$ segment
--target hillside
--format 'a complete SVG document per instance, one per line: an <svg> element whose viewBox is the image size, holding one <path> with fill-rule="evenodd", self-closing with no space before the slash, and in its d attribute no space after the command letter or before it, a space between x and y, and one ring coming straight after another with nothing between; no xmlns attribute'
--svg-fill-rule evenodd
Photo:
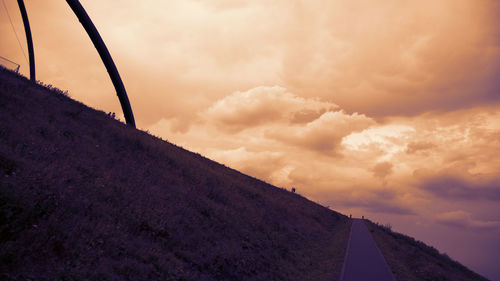
<svg viewBox="0 0 500 281"><path fill-rule="evenodd" d="M0 67L0 280L338 280L343 262L351 223L347 217L290 192L245 175L144 132L130 128L101 111L97 111L71 99L59 90L31 83L27 79ZM485 280L422 243L368 222L368 227L399 280Z"/></svg>
<svg viewBox="0 0 500 281"><path fill-rule="evenodd" d="M350 224L346 217L290 192L250 177L138 130L132 129L105 114L70 99L58 90L35 85L13 73L0 70L0 221L0 279L33 280L291 280L336 280L341 270Z"/></svg>

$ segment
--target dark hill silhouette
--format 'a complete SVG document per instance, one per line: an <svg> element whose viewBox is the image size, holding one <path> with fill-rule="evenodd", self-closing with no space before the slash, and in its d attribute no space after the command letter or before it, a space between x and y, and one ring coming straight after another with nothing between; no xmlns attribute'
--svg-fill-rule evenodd
<svg viewBox="0 0 500 281"><path fill-rule="evenodd" d="M14 73L0 68L0 280L338 280L343 262L351 223L347 217L308 200L299 195L250 177L117 121L104 112L95 110L71 99L55 88L38 85ZM418 264L417 269L431 270L438 265L433 262ZM393 268L398 272L407 265L396 260ZM445 270L459 270L444 263ZM436 260L444 258L437 253ZM374 226L378 232L384 230Z"/></svg>
<svg viewBox="0 0 500 281"><path fill-rule="evenodd" d="M341 271L350 224L346 217L295 194L243 174L126 125L67 97L60 90L40 86L10 72L0 70L0 279L44 280L335 280Z"/></svg>

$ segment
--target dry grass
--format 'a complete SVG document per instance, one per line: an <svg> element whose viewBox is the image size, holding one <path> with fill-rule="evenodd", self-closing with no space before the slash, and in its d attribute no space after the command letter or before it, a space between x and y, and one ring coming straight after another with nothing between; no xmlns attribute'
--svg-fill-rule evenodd
<svg viewBox="0 0 500 281"><path fill-rule="evenodd" d="M416 281L420 280L439 281L479 281L487 279L473 272L450 258L445 254L441 254L438 250L412 238L403 234L397 233L392 231L390 226L384 226L365 220L366 224L397 279L403 281Z"/></svg>
<svg viewBox="0 0 500 281"><path fill-rule="evenodd" d="M31 83L26 79L0 69L0 280L337 280L341 269L350 225L346 217L287 191L250 177L138 130L132 129L100 112L72 100L59 90Z"/></svg>

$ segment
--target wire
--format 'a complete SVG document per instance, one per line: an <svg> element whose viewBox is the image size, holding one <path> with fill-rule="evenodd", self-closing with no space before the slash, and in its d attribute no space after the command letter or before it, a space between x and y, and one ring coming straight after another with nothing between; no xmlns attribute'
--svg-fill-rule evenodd
<svg viewBox="0 0 500 281"><path fill-rule="evenodd" d="M4 57L0 56L0 61L3 60L10 63L15 65L16 66L17 66L15 71L17 72L19 71L20 65L15 62L8 59Z"/></svg>
<svg viewBox="0 0 500 281"><path fill-rule="evenodd" d="M0 56L0 59L6 60L7 61L13 64L19 65L13 61L10 60L2 56Z"/></svg>
<svg viewBox="0 0 500 281"><path fill-rule="evenodd" d="M18 43L21 50L25 59L26 63L28 63L29 65L27 57L20 41L14 26L11 18L4 0L2 0L3 5L5 9L11 25L12 29L13 30Z"/></svg>

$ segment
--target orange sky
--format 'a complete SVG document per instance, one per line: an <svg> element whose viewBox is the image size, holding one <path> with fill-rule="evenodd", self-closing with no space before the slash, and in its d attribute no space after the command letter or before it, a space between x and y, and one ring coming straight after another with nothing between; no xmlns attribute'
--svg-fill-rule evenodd
<svg viewBox="0 0 500 281"><path fill-rule="evenodd" d="M475 270L493 279L500 280L500 238L500 81L500 2L493 0L424 0L420 1L382 0L235 1L231 0L124 1L81 0L112 53L126 86L138 126L184 147L279 186L292 187L308 198L346 214L363 215L383 223L390 222L394 228L433 245ZM86 34L65 2L25 0L34 37L38 79L70 92L72 97L96 108L121 115L121 109L104 67ZM0 55L21 64L21 72L27 75L29 70L2 5L0 9ZM5 0L24 49L24 33L16 1Z"/></svg>

